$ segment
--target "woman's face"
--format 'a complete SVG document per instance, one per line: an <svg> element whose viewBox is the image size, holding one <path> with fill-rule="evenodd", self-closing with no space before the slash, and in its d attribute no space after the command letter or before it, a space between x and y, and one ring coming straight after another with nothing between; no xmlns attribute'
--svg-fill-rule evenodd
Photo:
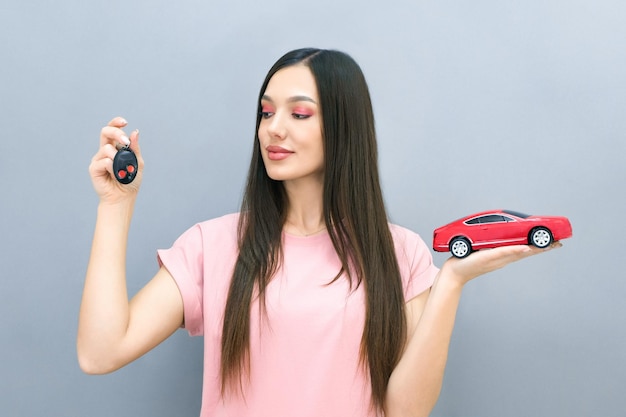
<svg viewBox="0 0 626 417"><path fill-rule="evenodd" d="M310 69L302 64L281 69L271 77L261 101L261 119L258 131L261 152L268 175L272 179L280 181L291 181L311 179L319 182L323 181L323 169L324 159L322 133L322 123L316 83Z"/></svg>

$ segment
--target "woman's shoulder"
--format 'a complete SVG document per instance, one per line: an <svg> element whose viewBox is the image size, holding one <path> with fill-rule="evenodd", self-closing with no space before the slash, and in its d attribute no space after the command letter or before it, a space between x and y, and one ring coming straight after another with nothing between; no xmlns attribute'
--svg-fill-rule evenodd
<svg viewBox="0 0 626 417"><path fill-rule="evenodd" d="M195 225L203 230L214 230L225 229L229 230L233 228L237 229L239 218L239 213L230 213L221 216L209 219L200 222Z"/></svg>
<svg viewBox="0 0 626 417"><path fill-rule="evenodd" d="M226 240L236 240L239 218L239 213L231 213L205 220L198 223L194 226L202 235L204 239L215 240L223 239Z"/></svg>
<svg viewBox="0 0 626 417"><path fill-rule="evenodd" d="M430 251L428 246L426 243L418 233L406 227L395 224L389 223L389 227L397 254L399 258L402 257L410 259L417 257L430 256Z"/></svg>
<svg viewBox="0 0 626 417"><path fill-rule="evenodd" d="M403 242L410 241L414 242L417 241L423 241L420 235L414 231L406 227L396 224L392 223L388 223L389 229L393 238L395 242L399 241Z"/></svg>
<svg viewBox="0 0 626 417"><path fill-rule="evenodd" d="M236 241L237 237L237 233L239 213L232 213L209 219L195 223L181 234L177 240L177 244L185 246L196 246L218 244L221 242L225 244L232 241Z"/></svg>
<svg viewBox="0 0 626 417"><path fill-rule="evenodd" d="M421 237L415 232L405 227L393 224L389 224L389 228L391 232L395 248L399 268L401 275L405 281L405 298L409 300L422 292L432 285L438 270L433 261L430 249Z"/></svg>

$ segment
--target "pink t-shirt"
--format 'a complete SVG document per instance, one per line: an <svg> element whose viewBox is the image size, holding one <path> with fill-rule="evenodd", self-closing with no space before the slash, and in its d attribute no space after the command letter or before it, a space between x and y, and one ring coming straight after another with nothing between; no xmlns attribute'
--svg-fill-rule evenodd
<svg viewBox="0 0 626 417"><path fill-rule="evenodd" d="M327 233L301 237L284 234L284 263L266 289L267 318L261 316L256 301L251 307L250 383L245 386L244 397L230 395L223 399L220 394L220 351L222 322L229 285L237 255L237 228L238 214L231 214L195 225L178 238L171 249L158 251L159 260L169 271L177 283L183 298L185 325L190 335L204 335L204 379L201 417L295 417L363 417L376 415L370 408L371 391L367 373L359 364L359 352L364 322L364 289L362 284L355 292L349 289L348 280L341 278L331 285L327 285L340 269L340 263ZM430 287L437 272L427 246L417 234L395 225L390 225L407 301Z"/></svg>

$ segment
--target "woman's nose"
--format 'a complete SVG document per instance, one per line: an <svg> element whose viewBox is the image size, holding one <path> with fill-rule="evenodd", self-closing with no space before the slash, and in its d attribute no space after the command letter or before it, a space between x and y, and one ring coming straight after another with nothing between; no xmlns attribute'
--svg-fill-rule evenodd
<svg viewBox="0 0 626 417"><path fill-rule="evenodd" d="M277 112L270 118L267 126L267 130L270 136L274 138L280 139L284 139L286 135L286 129L285 124L283 118L285 117Z"/></svg>

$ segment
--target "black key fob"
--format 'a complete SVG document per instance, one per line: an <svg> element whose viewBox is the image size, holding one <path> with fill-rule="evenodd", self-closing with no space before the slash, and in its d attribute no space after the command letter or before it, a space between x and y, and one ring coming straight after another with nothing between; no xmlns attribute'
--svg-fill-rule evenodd
<svg viewBox="0 0 626 417"><path fill-rule="evenodd" d="M123 184L130 184L135 178L138 171L138 163L135 153L127 146L118 150L113 161L113 172L117 181Z"/></svg>

